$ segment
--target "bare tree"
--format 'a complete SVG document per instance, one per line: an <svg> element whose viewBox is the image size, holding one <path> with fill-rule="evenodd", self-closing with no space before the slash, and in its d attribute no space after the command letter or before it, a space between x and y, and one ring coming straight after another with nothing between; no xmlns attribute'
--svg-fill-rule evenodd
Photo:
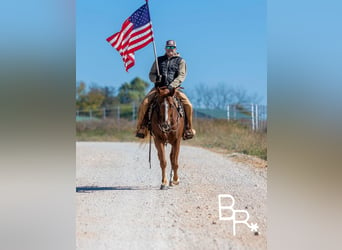
<svg viewBox="0 0 342 250"><path fill-rule="evenodd" d="M260 102L261 98L255 93L250 95L251 94L248 94L246 90L240 87L236 87L234 90L234 96L235 98L234 103L241 104L248 103L252 103L257 104Z"/></svg>
<svg viewBox="0 0 342 250"><path fill-rule="evenodd" d="M207 108L211 106L212 102L212 91L208 86L203 83L199 83L201 84L196 85L195 90L191 93L193 93L191 96L194 104L199 107L203 107Z"/></svg>
<svg viewBox="0 0 342 250"><path fill-rule="evenodd" d="M234 90L226 84L222 82L220 83L218 83L213 90L213 95L212 100L214 104L213 108L220 109L225 109L226 105L229 103L231 103L234 97Z"/></svg>
<svg viewBox="0 0 342 250"><path fill-rule="evenodd" d="M233 87L221 82L213 86L209 86L202 83L198 84L189 96L195 106L200 107L211 109L225 109L227 105L233 103L238 104L249 103L253 103L258 104L261 98L255 93L251 95L246 90L241 87Z"/></svg>

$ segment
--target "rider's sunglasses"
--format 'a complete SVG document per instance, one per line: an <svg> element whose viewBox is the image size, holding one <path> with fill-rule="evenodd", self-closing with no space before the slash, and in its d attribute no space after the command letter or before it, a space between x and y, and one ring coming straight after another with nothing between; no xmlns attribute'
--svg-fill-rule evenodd
<svg viewBox="0 0 342 250"><path fill-rule="evenodd" d="M175 46L166 46L166 49L175 49L177 47Z"/></svg>

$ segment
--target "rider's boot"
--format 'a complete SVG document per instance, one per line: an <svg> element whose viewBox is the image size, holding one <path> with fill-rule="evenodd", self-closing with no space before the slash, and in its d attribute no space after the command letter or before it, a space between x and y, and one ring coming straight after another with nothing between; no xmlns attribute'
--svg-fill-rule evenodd
<svg viewBox="0 0 342 250"><path fill-rule="evenodd" d="M187 123L185 131L183 135L183 138L184 140L191 139L195 136L196 132L192 127L192 106L190 105L184 105L184 109L186 117Z"/></svg>

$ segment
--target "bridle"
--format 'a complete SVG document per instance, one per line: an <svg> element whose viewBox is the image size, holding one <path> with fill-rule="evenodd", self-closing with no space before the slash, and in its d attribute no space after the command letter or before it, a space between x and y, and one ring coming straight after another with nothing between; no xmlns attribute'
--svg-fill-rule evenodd
<svg viewBox="0 0 342 250"><path fill-rule="evenodd" d="M158 109L161 110L163 105L164 105L164 117L160 117L159 115L159 119L158 126L161 132L168 134L167 133L178 131L177 130L178 128L180 115L174 102L169 102L167 99L167 97L164 97L163 103L157 102ZM175 125L174 123L171 127L171 121L169 121L169 117L168 112L169 114L169 108L174 109L174 110L177 115ZM161 118L164 120L160 121Z"/></svg>

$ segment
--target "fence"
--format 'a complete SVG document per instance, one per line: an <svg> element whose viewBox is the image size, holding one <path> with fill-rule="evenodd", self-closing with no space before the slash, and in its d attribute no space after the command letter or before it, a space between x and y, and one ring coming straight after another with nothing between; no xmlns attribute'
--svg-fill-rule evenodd
<svg viewBox="0 0 342 250"><path fill-rule="evenodd" d="M266 130L267 128L267 106L263 105L251 104L231 104L227 105L227 119L230 120L237 120L250 126L252 130Z"/></svg>
<svg viewBox="0 0 342 250"><path fill-rule="evenodd" d="M119 105L109 108L105 108L89 110L77 110L76 113L76 120L78 121L89 120L106 119L104 118L118 119L116 120L122 119L135 120L136 118L138 107L136 104L130 104L128 105Z"/></svg>
<svg viewBox="0 0 342 250"><path fill-rule="evenodd" d="M263 105L251 104L229 104L226 109L212 109L194 108L193 113L193 119L226 119L229 121L237 121L249 127L253 130L267 130L267 106ZM135 121L137 116L138 106L135 104L128 105L120 105L110 108L105 108L93 110L84 111L76 110L76 121L107 119L106 118L121 120L119 119L125 119Z"/></svg>

